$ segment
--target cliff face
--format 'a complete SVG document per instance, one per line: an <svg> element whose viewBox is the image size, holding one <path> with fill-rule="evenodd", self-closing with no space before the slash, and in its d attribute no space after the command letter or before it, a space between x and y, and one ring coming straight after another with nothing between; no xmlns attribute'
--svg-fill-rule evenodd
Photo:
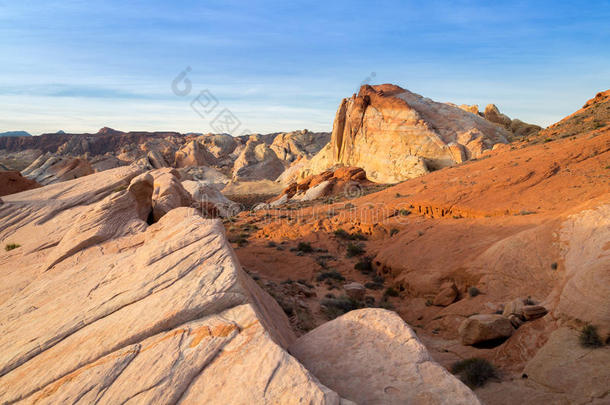
<svg viewBox="0 0 610 405"><path fill-rule="evenodd" d="M363 167L372 181L393 183L424 174L431 170L449 166L477 157L497 143L507 143L508 131L478 115L449 104L435 102L394 85L387 84L375 86L363 85L358 94L342 101L336 114L330 144L312 159L311 172L316 173L336 164Z"/></svg>

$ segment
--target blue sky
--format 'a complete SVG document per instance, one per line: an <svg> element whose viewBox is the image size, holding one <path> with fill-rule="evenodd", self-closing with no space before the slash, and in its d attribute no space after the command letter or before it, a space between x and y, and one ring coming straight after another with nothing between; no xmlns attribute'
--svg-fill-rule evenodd
<svg viewBox="0 0 610 405"><path fill-rule="evenodd" d="M610 1L569 2L563 1L502 2L438 1L328 1L324 2L192 1L0 1L0 130L26 130L34 134L64 130L68 132L96 132L102 125L124 130L167 130L203 132L212 131L211 120L226 107L242 124L234 131L269 132L299 129L330 130L339 101L355 92L362 82L394 83L435 100L481 105L494 103L507 115L546 126L579 108L587 100L610 85ZM206 89L218 102L216 109L202 117L191 108L192 99ZM180 97L170 90L173 79L188 66L191 93Z"/></svg>

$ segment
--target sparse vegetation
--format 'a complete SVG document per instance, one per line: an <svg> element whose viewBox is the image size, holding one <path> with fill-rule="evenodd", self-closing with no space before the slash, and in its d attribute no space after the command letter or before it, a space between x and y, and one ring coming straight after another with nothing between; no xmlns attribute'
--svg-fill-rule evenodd
<svg viewBox="0 0 610 405"><path fill-rule="evenodd" d="M380 290L383 288L383 284L382 283L374 282L368 282L364 284L365 288L373 290Z"/></svg>
<svg viewBox="0 0 610 405"><path fill-rule="evenodd" d="M470 297L475 297L479 295L480 294L480 290L476 287L473 286L468 289L468 293Z"/></svg>
<svg viewBox="0 0 610 405"><path fill-rule="evenodd" d="M399 233L399 230L396 228L392 228L390 231L390 237L394 236L395 234Z"/></svg>
<svg viewBox="0 0 610 405"><path fill-rule="evenodd" d="M336 237L346 240L367 240L366 236L359 232L354 233L350 233L340 228L341 229L337 229L334 233Z"/></svg>
<svg viewBox="0 0 610 405"><path fill-rule="evenodd" d="M582 328L581 332L579 336L580 345L587 348L594 348L601 347L603 344L600 336L599 335L595 326L588 324Z"/></svg>
<svg viewBox="0 0 610 405"><path fill-rule="evenodd" d="M407 216L411 214L411 211L406 209L401 209L397 212L402 216Z"/></svg>
<svg viewBox="0 0 610 405"><path fill-rule="evenodd" d="M300 252L306 253L310 253L313 252L313 249L309 243L305 242L300 242L297 246L296 250Z"/></svg>
<svg viewBox="0 0 610 405"><path fill-rule="evenodd" d="M347 257L352 257L360 255L364 253L366 251L359 244L349 243L347 246Z"/></svg>
<svg viewBox="0 0 610 405"><path fill-rule="evenodd" d="M5 245L5 251L10 251L17 248L21 246L20 244L12 243Z"/></svg>
<svg viewBox="0 0 610 405"><path fill-rule="evenodd" d="M228 238L229 242L237 244L240 247L242 247L249 243L248 239L248 235L243 233L239 233L241 234L231 236Z"/></svg>
<svg viewBox="0 0 610 405"><path fill-rule="evenodd" d="M468 358L470 359L461 360L453 364L451 370L452 373L458 375L463 382L471 388L480 387L484 385L489 379L497 376L496 371L492 364L487 361L487 360L479 358Z"/></svg>
<svg viewBox="0 0 610 405"><path fill-rule="evenodd" d="M553 270L557 270L558 266L558 264L559 263L555 262L551 264L551 269Z"/></svg>
<svg viewBox="0 0 610 405"><path fill-rule="evenodd" d="M339 316L350 311L357 309L362 308L363 304L346 296L341 296L337 298L324 298L321 302L322 309L326 316L330 319L334 319Z"/></svg>
<svg viewBox="0 0 610 405"><path fill-rule="evenodd" d="M364 274L369 274L372 270L372 259L369 257L363 257L354 265L354 269L358 270Z"/></svg>
<svg viewBox="0 0 610 405"><path fill-rule="evenodd" d="M398 297L399 293L394 288L390 287L388 287L384 292L384 296L389 297Z"/></svg>
<svg viewBox="0 0 610 405"><path fill-rule="evenodd" d="M345 277L343 277L340 273L335 270L330 270L332 271L323 272L318 275L316 279L318 281L323 281L328 279L333 280L341 281L345 281Z"/></svg>

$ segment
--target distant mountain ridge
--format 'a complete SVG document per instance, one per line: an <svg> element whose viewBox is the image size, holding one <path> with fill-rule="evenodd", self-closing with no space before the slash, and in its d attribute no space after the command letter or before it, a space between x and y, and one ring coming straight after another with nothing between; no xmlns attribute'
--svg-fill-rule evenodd
<svg viewBox="0 0 610 405"><path fill-rule="evenodd" d="M25 131L5 131L7 132L2 132L0 133L0 137L13 137L28 136L32 136L31 134Z"/></svg>

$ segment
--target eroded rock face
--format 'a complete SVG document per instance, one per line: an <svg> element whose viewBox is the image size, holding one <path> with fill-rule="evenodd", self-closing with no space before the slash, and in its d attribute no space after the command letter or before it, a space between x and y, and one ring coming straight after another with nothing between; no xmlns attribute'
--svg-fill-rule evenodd
<svg viewBox="0 0 610 405"><path fill-rule="evenodd" d="M70 180L94 173L93 169L87 160L78 158L47 154L45 154L36 159L32 164L21 172L24 176L37 182L42 185L46 185L63 181Z"/></svg>
<svg viewBox="0 0 610 405"><path fill-rule="evenodd" d="M233 169L233 180L264 180L262 179L274 180L286 169L282 162L263 140L255 136L251 136L244 148L235 161Z"/></svg>
<svg viewBox="0 0 610 405"><path fill-rule="evenodd" d="M590 403L607 403L608 387L607 383L610 379L610 370L608 366L610 362L610 347L594 349L580 347L578 340L578 332L564 327L553 332L550 336L548 341L536 354L524 369L524 373L528 375L528 378L556 392L565 394L569 399L569 403L579 404Z"/></svg>
<svg viewBox="0 0 610 405"><path fill-rule="evenodd" d="M19 172L15 171L0 171L0 197L6 195L17 193L19 192L36 188L41 186L36 181L23 177Z"/></svg>
<svg viewBox="0 0 610 405"><path fill-rule="evenodd" d="M176 152L175 157L174 167L179 168L195 166L210 166L216 164L216 159L205 147L201 145L195 139L182 147Z"/></svg>
<svg viewBox="0 0 610 405"><path fill-rule="evenodd" d="M152 226L141 220L138 200L151 192L149 174L138 175L140 168L122 167L104 172L8 197L0 207L0 240L14 238L23 246L0 258L0 319L4 332L0 337L0 402L53 403L85 402L90 403L191 403L224 404L229 397L231 403L299 403L334 404L347 403L336 393L323 385L284 349L294 340L287 318L277 304L244 273L226 240L221 221L204 219L193 208L181 207L170 210ZM83 243L90 231L105 225L109 231L92 243ZM42 257L61 257L49 268ZM130 232L115 232L111 230L127 227L131 221ZM127 190L113 191L118 185L129 183Z"/></svg>
<svg viewBox="0 0 610 405"><path fill-rule="evenodd" d="M291 162L304 158L310 158L320 151L330 140L330 133L315 133L305 130L285 133L278 134L274 139L270 147L276 154L279 159Z"/></svg>
<svg viewBox="0 0 610 405"><path fill-rule="evenodd" d="M479 404L478 400L469 388L431 359L426 349L419 341L415 334L396 313L381 309L364 309L351 312L324 324L303 336L290 346L289 351L326 385L344 397L358 403L375 404Z"/></svg>
<svg viewBox="0 0 610 405"><path fill-rule="evenodd" d="M335 118L330 145L313 158L310 169L315 174L335 164L341 164L361 167L365 169L370 179L377 182L393 183L424 174L430 169L442 168L479 155L497 143L506 143L509 134L506 130L478 116L453 105L435 102L397 86L387 84L376 86L363 85L358 95L342 101Z"/></svg>
<svg viewBox="0 0 610 405"><path fill-rule="evenodd" d="M180 182L180 176L176 169L166 168L156 170L151 172L152 177L154 178L152 199L153 217L155 221L159 220L161 217L171 210L178 207L189 207L193 202L190 192L186 191Z"/></svg>

